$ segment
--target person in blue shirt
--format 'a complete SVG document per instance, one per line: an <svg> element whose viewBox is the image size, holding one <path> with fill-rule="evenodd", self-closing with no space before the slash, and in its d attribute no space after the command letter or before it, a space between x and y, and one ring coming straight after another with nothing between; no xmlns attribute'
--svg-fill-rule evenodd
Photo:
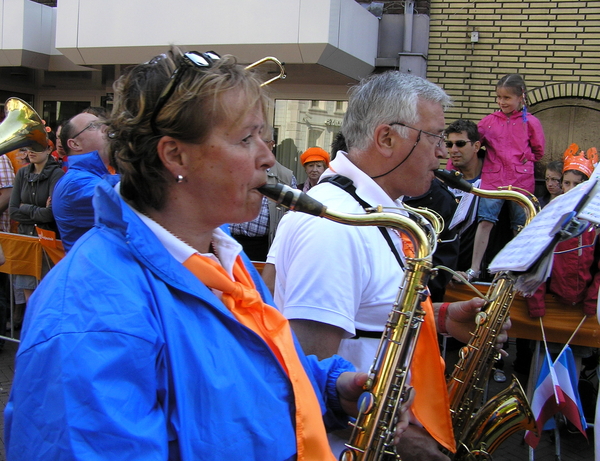
<svg viewBox="0 0 600 461"><path fill-rule="evenodd" d="M65 251L69 251L78 239L86 232L94 226L94 210L92 204L92 199L96 185L104 179L114 185L118 180L114 167L111 163L108 151L105 122L95 114L84 112L75 116L63 124L61 128L61 143L68 159L68 170L61 180L57 183L53 197L54 215Z"/></svg>

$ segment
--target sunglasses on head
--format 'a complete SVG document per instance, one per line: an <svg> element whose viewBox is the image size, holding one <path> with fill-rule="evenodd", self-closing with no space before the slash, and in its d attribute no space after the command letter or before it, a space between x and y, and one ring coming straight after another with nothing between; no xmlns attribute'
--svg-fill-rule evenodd
<svg viewBox="0 0 600 461"><path fill-rule="evenodd" d="M190 68L206 69L211 67L215 61L221 59L217 53L210 51L203 53L192 51L183 54L180 65L174 70L166 86L159 97L155 105L150 121L150 126L155 134L159 133L155 125L156 119L161 110L174 92L186 71Z"/></svg>
<svg viewBox="0 0 600 461"><path fill-rule="evenodd" d="M455 145L459 148L465 147L464 146L468 143L472 143L471 141L459 140L454 142L449 140L445 142L447 148L452 148L454 144Z"/></svg>
<svg viewBox="0 0 600 461"><path fill-rule="evenodd" d="M158 115L168 100L172 95L188 68L206 69L210 68L217 61L222 58L217 53L210 51L203 53L192 51L183 54L181 63L172 74L169 81L156 102L150 121L151 128L154 134L158 136L159 132L156 126L156 120ZM261 84L261 87L269 84L276 80L286 78L284 64L273 57L266 57L247 66L246 69L251 69L260 65L266 62L273 62L278 65L280 71L278 75ZM153 59L149 64L155 64L157 61Z"/></svg>

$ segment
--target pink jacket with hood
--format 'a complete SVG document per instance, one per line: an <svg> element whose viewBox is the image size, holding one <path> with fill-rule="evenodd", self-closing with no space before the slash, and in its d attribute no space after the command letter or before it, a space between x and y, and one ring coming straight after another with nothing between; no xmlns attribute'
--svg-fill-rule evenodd
<svg viewBox="0 0 600 461"><path fill-rule="evenodd" d="M541 122L533 115L527 113L527 122L523 121L522 111L515 111L509 117L501 111L496 111L482 119L478 124L482 145L486 147L486 155L484 159L481 177L481 188L488 190L497 190L498 187L510 185L521 188L533 193L535 188L534 167L534 162L539 161L544 155L545 139Z"/></svg>

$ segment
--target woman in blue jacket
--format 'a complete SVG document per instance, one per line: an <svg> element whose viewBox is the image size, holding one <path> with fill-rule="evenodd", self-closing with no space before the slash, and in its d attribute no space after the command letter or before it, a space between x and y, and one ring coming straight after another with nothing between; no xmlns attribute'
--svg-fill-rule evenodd
<svg viewBox="0 0 600 461"><path fill-rule="evenodd" d="M10 400L5 411L5 441L9 460L231 460L333 460L324 431L345 425L367 376L350 372L353 366L336 356L319 363L314 356L304 357L285 319L271 305L270 295L239 246L221 226L225 223L251 221L259 212L262 196L256 189L264 184L274 159L264 140L266 99L258 78L228 55L222 58L212 53L180 53L176 50L129 70L116 84L114 108L108 131L122 180L114 189L105 181L97 187L94 199L96 227L79 239L67 256L52 270L34 294L26 316ZM397 435L407 426L404 412Z"/></svg>

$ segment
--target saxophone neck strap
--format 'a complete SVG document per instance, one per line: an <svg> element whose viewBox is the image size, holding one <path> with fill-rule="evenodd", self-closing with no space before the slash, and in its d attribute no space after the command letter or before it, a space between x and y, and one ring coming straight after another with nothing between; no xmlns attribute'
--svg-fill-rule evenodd
<svg viewBox="0 0 600 461"><path fill-rule="evenodd" d="M365 210L373 206L364 200L357 194L356 189L351 179L342 175L334 175L322 179L318 184L330 183L344 190L356 200ZM378 228L391 250L395 258L402 269L404 269L404 263L386 228L382 226L378 226Z"/></svg>

